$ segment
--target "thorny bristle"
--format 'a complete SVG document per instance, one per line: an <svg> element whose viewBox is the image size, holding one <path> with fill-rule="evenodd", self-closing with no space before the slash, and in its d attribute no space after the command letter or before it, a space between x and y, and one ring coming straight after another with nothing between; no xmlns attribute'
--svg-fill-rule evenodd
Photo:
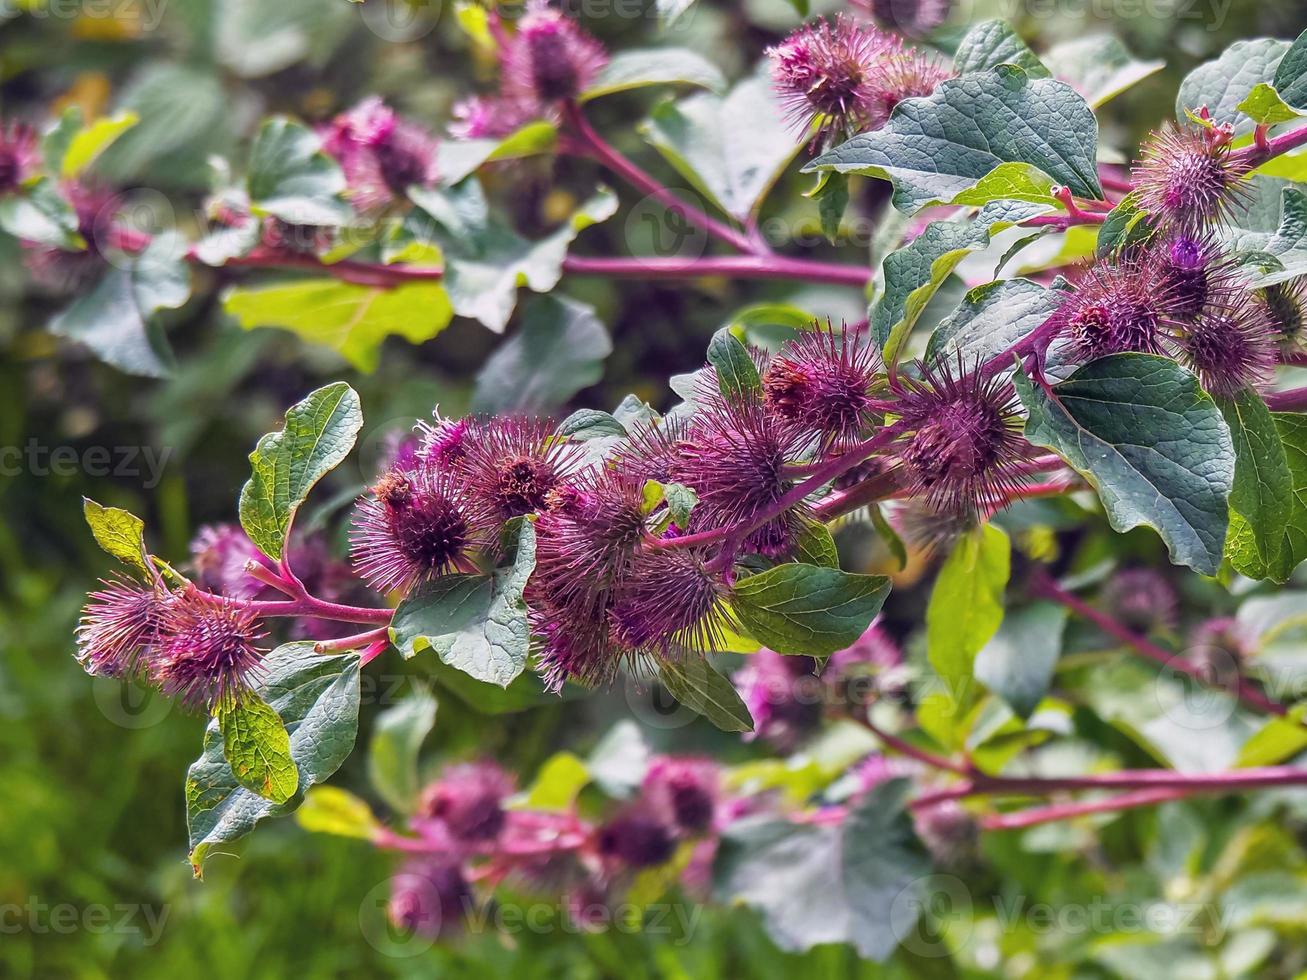
<svg viewBox="0 0 1307 980"><path fill-rule="evenodd" d="M1245 389L1266 387L1273 378L1279 338L1263 306L1254 302L1250 293L1240 287L1211 302L1195 320L1185 326L1177 341L1181 358L1197 375L1205 389L1215 395L1230 397Z"/></svg>
<svg viewBox="0 0 1307 980"><path fill-rule="evenodd" d="M1276 335L1282 349L1286 352L1301 352L1307 340L1307 333L1303 330L1307 322L1307 278L1301 278L1273 285L1255 291L1253 300L1261 306L1267 323Z"/></svg>
<svg viewBox="0 0 1307 980"><path fill-rule="evenodd" d="M1166 330L1171 308L1164 268L1158 263L1139 256L1123 256L1113 260L1099 262L1084 269L1075 281L1075 288L1063 296L1056 315L1060 331L1068 340L1076 357L1087 361L1111 354L1127 352L1161 354L1165 352Z"/></svg>
<svg viewBox="0 0 1307 980"><path fill-rule="evenodd" d="M229 600L212 597L200 592L190 592L175 597L165 605L159 628L158 652L150 661L151 676L165 694L179 697L188 708L230 706L248 690L259 673L265 651L257 645L263 637L256 613Z"/></svg>
<svg viewBox="0 0 1307 980"><path fill-rule="evenodd" d="M461 452L451 468L466 487L478 523L488 526L527 514L544 512L549 507L551 495L580 464L582 454L575 444L556 437L554 424L548 420L501 416L485 420L476 420L463 431L459 445Z"/></svg>
<svg viewBox="0 0 1307 980"><path fill-rule="evenodd" d="M1249 171L1249 166L1230 153L1228 135L1220 128L1168 126L1150 136L1141 149L1140 162L1133 168L1132 175L1141 208L1162 226L1196 234L1222 221L1248 192L1243 182Z"/></svg>
<svg viewBox="0 0 1307 980"><path fill-rule="evenodd" d="M399 117L377 97L371 97L333 119L322 131L323 149L339 162L346 178L349 197L358 210L367 211L382 207L397 199L403 199L410 186L429 186L436 181L437 144L434 138L414 124Z"/></svg>
<svg viewBox="0 0 1307 980"><path fill-rule="evenodd" d="M89 674L116 677L131 677L148 665L157 647L163 613L169 597L119 576L101 582L103 588L90 594L77 628L78 661Z"/></svg>
<svg viewBox="0 0 1307 980"><path fill-rule="evenodd" d="M873 345L860 345L845 331L813 329L800 334L771 358L762 375L765 404L771 411L797 426L802 433L815 435L823 451L848 448L865 437L866 431L875 421L873 394L881 361Z"/></svg>
<svg viewBox="0 0 1307 980"><path fill-rule="evenodd" d="M546 105L573 98L585 90L607 63L608 57L602 45L571 19L541 3L532 3L502 54L501 65L504 92L510 99L540 105Z"/></svg>
<svg viewBox="0 0 1307 980"><path fill-rule="evenodd" d="M496 838L504 827L506 816L503 804L514 788L512 779L498 764L489 761L448 766L443 769L439 779L424 790L419 799L418 812L422 817L441 821L454 839L461 841L484 841Z"/></svg>
<svg viewBox="0 0 1307 980"><path fill-rule="evenodd" d="M721 649L723 631L730 619L719 607L727 591L720 577L708 571L702 556L688 549L666 550L655 549L638 553L629 572L617 590L609 614L610 631L615 640L627 649L664 655L687 649L705 652Z"/></svg>

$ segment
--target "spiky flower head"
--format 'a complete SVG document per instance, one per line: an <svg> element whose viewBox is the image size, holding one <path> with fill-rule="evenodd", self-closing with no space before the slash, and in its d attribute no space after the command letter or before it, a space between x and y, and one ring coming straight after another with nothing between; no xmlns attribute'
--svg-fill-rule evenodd
<svg viewBox="0 0 1307 980"><path fill-rule="evenodd" d="M828 326L827 330L813 329L786 343L769 362L762 376L765 404L770 411L792 423L802 432L816 436L823 450L847 448L863 438L875 419L873 392L877 384L880 360L873 346L860 344L848 335L847 329L838 333Z"/></svg>
<svg viewBox="0 0 1307 980"><path fill-rule="evenodd" d="M167 596L122 577L117 576L101 582L102 588L89 595L77 629L78 661L89 674L116 677L131 677L148 665L157 647Z"/></svg>
<svg viewBox="0 0 1307 980"><path fill-rule="evenodd" d="M870 81L866 103L868 128L879 129L887 123L895 108L906 99L931 95L941 83L953 77L953 72L947 65L935 57L912 48L907 48L888 53L879 59Z"/></svg>
<svg viewBox="0 0 1307 980"><path fill-rule="evenodd" d="M618 587L609 613L609 625L612 638L631 651L649 651L664 654L681 650L710 651L721 648L723 630L729 621L719 604L729 592L721 578L707 569L704 557L689 548L673 550L654 549L637 552L628 573Z"/></svg>
<svg viewBox="0 0 1307 980"><path fill-rule="evenodd" d="M782 752L792 752L802 740L816 729L821 719L824 697L823 687L815 672L817 663L810 657L782 655L765 648L749 656L745 666L734 675L733 682L754 721L754 730L744 736L745 740L763 738Z"/></svg>
<svg viewBox="0 0 1307 980"><path fill-rule="evenodd" d="M190 544L193 567L197 581L206 589L231 598L250 599L259 594L266 587L247 573L246 566L252 560L268 566L268 562L239 525L226 523L201 527Z"/></svg>
<svg viewBox="0 0 1307 980"><path fill-rule="evenodd" d="M424 857L409 859L391 880L391 894L387 913L395 925L406 932L433 937L447 936L458 931L473 904L474 896L459 864L443 857Z"/></svg>
<svg viewBox="0 0 1307 980"><path fill-rule="evenodd" d="M637 808L632 808L615 816L599 828L597 835L597 848L601 856L621 870L637 870L663 864L671 858L675 848L675 840L669 827L652 815Z"/></svg>
<svg viewBox="0 0 1307 980"><path fill-rule="evenodd" d="M466 454L466 440L475 423L471 418L449 419L441 416L438 409L433 414L433 422L419 421L415 428L419 441L416 455L437 468L451 469L461 463Z"/></svg>
<svg viewBox="0 0 1307 980"><path fill-rule="evenodd" d="M1178 322L1190 322L1201 314L1213 298L1222 295L1235 285L1237 276L1235 268L1213 237L1178 234L1164 241L1154 249L1152 256L1160 265L1162 275L1160 286L1165 297L1168 315Z"/></svg>
<svg viewBox="0 0 1307 980"><path fill-rule="evenodd" d="M460 455L451 468L465 485L477 519L486 526L502 523L514 517L547 511L555 493L580 462L581 454L575 444L557 437L553 423L547 420L508 416L498 416L490 419L473 421L462 433L459 441Z"/></svg>
<svg viewBox="0 0 1307 980"><path fill-rule="evenodd" d="M798 28L780 44L768 50L774 86L796 131L806 135L816 124L820 140L869 128L875 111L876 77L880 60L901 50L900 41L870 25L861 24L844 14L831 21L822 19Z"/></svg>
<svg viewBox="0 0 1307 980"><path fill-rule="evenodd" d="M1136 632L1147 633L1157 630L1173 629L1178 621L1178 597L1174 588L1167 579L1155 570L1147 568L1130 568L1116 572L1105 582L1100 594L1100 604L1120 622Z"/></svg>
<svg viewBox="0 0 1307 980"><path fill-rule="evenodd" d="M1301 352L1307 342L1307 333L1304 329L1307 324L1307 278L1300 278L1256 290L1253 298L1262 308L1266 321L1277 336L1282 350L1286 352Z"/></svg>
<svg viewBox="0 0 1307 980"><path fill-rule="evenodd" d="M1191 631L1186 652L1195 667L1201 671L1205 680L1227 686L1236 682L1243 665L1254 649L1253 637L1246 625L1231 617L1217 617L1202 621Z"/></svg>
<svg viewBox="0 0 1307 980"><path fill-rule="evenodd" d="M355 572L379 592L407 591L416 584L456 570L474 550L484 544L485 533L472 523L468 497L460 482L446 470L420 465L410 468L396 467L389 470L357 505L351 537L351 556Z"/></svg>
<svg viewBox="0 0 1307 980"><path fill-rule="evenodd" d="M564 609L552 608L537 603L531 606L531 631L539 640L537 663L545 688L557 694L568 681L588 687L596 687L612 681L625 655L610 638L606 616L600 620L572 620Z"/></svg>
<svg viewBox="0 0 1307 980"><path fill-rule="evenodd" d="M453 120L447 128L449 135L456 140L467 140L506 137L533 119L537 113L532 104L501 96L476 95L461 100L452 107Z"/></svg>
<svg viewBox="0 0 1307 980"><path fill-rule="evenodd" d="M410 186L430 186L437 178L436 159L437 141L420 127L400 117L378 97L369 97L350 110L335 117L322 133L323 149L339 162L346 177L349 197L359 211L369 211L403 199Z"/></svg>
<svg viewBox="0 0 1307 980"><path fill-rule="evenodd" d="M0 129L0 196L18 191L39 169L41 160L37 131L32 127L20 122L12 122Z"/></svg>
<svg viewBox="0 0 1307 980"><path fill-rule="evenodd" d="M1150 136L1142 146L1140 162L1131 170L1140 205L1160 226L1196 234L1222 221L1247 192L1243 181L1249 172L1249 166L1230 153L1231 132L1221 127L1168 125Z"/></svg>
<svg viewBox="0 0 1307 980"><path fill-rule="evenodd" d="M1114 259L1097 262L1084 268L1076 278L1073 289L1065 294L1056 313L1059 331L1069 342L1074 356L1087 362L1111 354L1128 352L1164 354L1172 301L1168 290L1165 266L1145 257L1124 255Z"/></svg>
<svg viewBox="0 0 1307 980"><path fill-rule="evenodd" d="M531 1L528 5L528 11L518 23L516 32L508 41L502 53L501 74L504 94L511 100L538 106L546 106L574 98L586 89L607 63L608 56L601 43L564 14L551 9L544 3Z"/></svg>
<svg viewBox="0 0 1307 980"><path fill-rule="evenodd" d="M999 378L985 379L980 371L965 372L960 363L954 369L943 359L921 365L919 378L902 378L898 383L900 395L900 419L910 432L899 454L913 495L926 501L936 512L955 515L976 515L983 507L997 505L1023 484L1018 465L1028 457L1027 445L1021 437L1022 423L1016 411L1016 393L1011 384Z"/></svg>
<svg viewBox="0 0 1307 980"><path fill-rule="evenodd" d="M672 480L694 489L699 499L690 516L690 532L751 525L793 487L784 469L796 446L795 432L780 419L767 411L763 400L745 397L729 399L714 397L692 419L683 438L676 444L676 455L669 468ZM749 534L744 544L768 557L779 558L789 555L803 520L802 507L795 507L771 519Z"/></svg>
<svg viewBox="0 0 1307 980"><path fill-rule="evenodd" d="M488 841L498 836L505 823L504 801L513 791L513 779L494 762L483 761L446 767L437 781L426 788L421 795L418 810L421 817L441 821L451 836L457 841Z"/></svg>
<svg viewBox="0 0 1307 980"><path fill-rule="evenodd" d="M1272 379L1276 363L1279 338L1263 307L1255 302L1250 293L1241 288L1233 288L1209 304L1195 320L1184 327L1177 340L1181 358L1199 378L1205 390L1214 395L1230 397L1245 389L1266 387Z"/></svg>
<svg viewBox="0 0 1307 980"><path fill-rule="evenodd" d="M707 758L696 757L663 756L652 760L646 773L641 790L642 797L654 813L665 823L691 835L703 834L712 828L720 793L720 773L716 762Z"/></svg>
<svg viewBox="0 0 1307 980"><path fill-rule="evenodd" d="M165 605L159 631L158 652L150 661L151 676L166 695L178 697L191 710L207 705L210 709L232 704L248 690L260 671L265 651L257 644L264 636L256 613L229 600L192 590L175 597Z"/></svg>

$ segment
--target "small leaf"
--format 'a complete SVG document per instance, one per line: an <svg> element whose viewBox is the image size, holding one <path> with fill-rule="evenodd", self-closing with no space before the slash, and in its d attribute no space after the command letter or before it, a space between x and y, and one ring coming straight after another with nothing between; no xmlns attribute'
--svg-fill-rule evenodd
<svg viewBox="0 0 1307 980"><path fill-rule="evenodd" d="M564 751L554 754L541 766L534 782L527 794L523 807L533 810L564 812L572 808L580 792L590 781L590 773L586 764L573 753Z"/></svg>
<svg viewBox="0 0 1307 980"><path fill-rule="evenodd" d="M995 19L984 21L971 27L958 46L953 59L955 72L959 75L987 70L1005 64L1015 65L1023 69L1031 78L1044 78L1052 76L1049 70L1011 26L1004 21Z"/></svg>
<svg viewBox="0 0 1307 980"><path fill-rule="evenodd" d="M1239 767L1256 767L1276 765L1294 757L1307 749L1307 704L1298 704L1282 717L1272 717L1244 743L1235 764Z"/></svg>
<svg viewBox="0 0 1307 980"><path fill-rule="evenodd" d="M974 665L977 654L994 636L1004 618L1004 596L1010 572L1010 544L1007 534L995 525L987 524L959 538L940 569L932 589L926 614L927 650L930 662L954 699L964 705L974 693Z"/></svg>
<svg viewBox="0 0 1307 980"><path fill-rule="evenodd" d="M1274 87L1284 102L1299 109L1307 109L1307 30L1303 30L1277 65L1273 81Z"/></svg>
<svg viewBox="0 0 1307 980"><path fill-rule="evenodd" d="M1086 100L1091 107L1097 109L1113 98L1164 68L1166 63L1161 60L1137 60L1114 34L1097 34L1054 45L1047 53L1047 64L1054 66L1056 77L1072 85Z"/></svg>
<svg viewBox="0 0 1307 980"><path fill-rule="evenodd" d="M925 356L927 360L943 359L954 364L959 357L964 365L986 362L1008 350L1043 324L1059 306L1065 295L1063 290L1045 287L1026 279L1012 279L978 286L969 291L958 308L941 321L928 342Z"/></svg>
<svg viewBox="0 0 1307 980"><path fill-rule="evenodd" d="M345 382L337 382L318 389L287 411L283 430L262 436L250 457L253 473L241 492L239 511L241 524L253 543L268 557L279 560L296 513L314 485L344 459L352 448L363 421L358 395Z"/></svg>
<svg viewBox="0 0 1307 980"><path fill-rule="evenodd" d="M1301 115L1286 104L1273 86L1263 82L1254 87L1247 97L1238 105L1237 110L1260 124L1274 125L1290 121Z"/></svg>
<svg viewBox="0 0 1307 980"><path fill-rule="evenodd" d="M97 543L105 552L149 575L148 558L144 541L144 521L124 509L103 506L89 498L83 497L83 514Z"/></svg>
<svg viewBox="0 0 1307 980"><path fill-rule="evenodd" d="M840 174L832 174L822 182L816 197L822 232L832 244L837 244L844 214L849 201L848 177Z"/></svg>
<svg viewBox="0 0 1307 980"><path fill-rule="evenodd" d="M1028 719L1045 696L1061 651L1063 633L1068 615L1065 607L1045 602L1037 602L1006 614L996 634L981 648L974 662L974 674L986 687L1004 700L1021 719Z"/></svg>
<svg viewBox="0 0 1307 980"><path fill-rule="evenodd" d="M447 575L418 586L396 609L390 629L392 640L406 659L430 647L441 661L481 681L506 687L525 669L530 635L523 590L535 566L535 533L533 521L524 518L520 523L516 555L511 565L497 570L493 575Z"/></svg>
<svg viewBox="0 0 1307 980"><path fill-rule="evenodd" d="M1109 258L1124 249L1146 241L1156 230L1148 214L1139 204L1137 194L1133 192L1124 196L1107 216L1099 230L1095 252L1099 259Z"/></svg>
<svg viewBox="0 0 1307 980"><path fill-rule="evenodd" d="M1255 124L1237 108L1260 83L1274 83L1277 68L1290 46L1288 42L1263 38L1235 42L1217 58L1201 65L1186 76L1179 88L1176 101L1176 118L1182 123L1188 122L1188 113L1207 106L1213 123L1233 125L1237 135L1250 134Z"/></svg>
<svg viewBox="0 0 1307 980"><path fill-rule="evenodd" d="M726 398L732 399L755 395L761 392L761 380L758 370L747 349L728 328L721 328L712 336L707 352L707 359L716 372L719 389Z"/></svg>
<svg viewBox="0 0 1307 980"><path fill-rule="evenodd" d="M628 434L626 429L611 413L590 409L579 409L561 422L556 430L559 436L578 441L586 441L593 439L616 437L623 438Z"/></svg>
<svg viewBox="0 0 1307 980"><path fill-rule="evenodd" d="M747 707L730 681L721 675L704 658L687 655L680 661L666 660L659 664L659 680L677 702L701 715L722 731L735 732L753 731L754 724Z"/></svg>
<svg viewBox="0 0 1307 980"><path fill-rule="evenodd" d="M271 215L295 225L337 225L349 220L351 211L339 196L347 186L339 165L322 151L320 139L312 130L286 117L272 117L263 121L251 147L247 175L247 187L251 206L257 213Z"/></svg>
<svg viewBox="0 0 1307 980"><path fill-rule="evenodd" d="M306 831L372 841L382 828L367 802L342 789L328 786L316 786L309 790L296 814L297 823Z"/></svg>
<svg viewBox="0 0 1307 980"><path fill-rule="evenodd" d="M725 82L720 72L712 63L693 51L682 48L658 48L643 50L628 50L615 54L580 97L581 102L628 90L656 85L683 84L718 90L725 88Z"/></svg>
<svg viewBox="0 0 1307 980"><path fill-rule="evenodd" d="M527 124L502 139L482 139L444 140L438 145L437 168L441 182L454 185L476 171L486 162L520 159L551 152L557 145L558 128L551 121L539 120Z"/></svg>
<svg viewBox="0 0 1307 980"><path fill-rule="evenodd" d="M823 657L848 647L863 634L879 611L890 590L889 580L885 577L851 573L809 564L787 563L737 581L732 591L731 606L747 632L764 645L779 653Z"/></svg>
<svg viewBox="0 0 1307 980"><path fill-rule="evenodd" d="M812 521L805 524L797 539L795 547L796 559L805 564L829 568L839 568L839 553L831 531L826 525L817 521Z"/></svg>
<svg viewBox="0 0 1307 980"><path fill-rule="evenodd" d="M294 794L298 784L298 771L291 756L289 735L277 712L255 694L246 694L229 705L221 705L215 713L224 746L224 757L237 781L248 790L276 804L286 803Z"/></svg>
<svg viewBox="0 0 1307 980"><path fill-rule="evenodd" d="M1251 391L1244 391L1231 398L1220 399L1217 403L1230 429L1236 460L1233 488L1229 498L1230 522L1225 552L1235 570L1253 579L1270 579L1283 583L1293 569L1287 561L1285 528L1289 525L1292 499L1290 470L1282 441L1273 417L1260 397Z"/></svg>
<svg viewBox="0 0 1307 980"><path fill-rule="evenodd" d="M387 709L377 716L368 750L368 771L371 785L390 807L401 813L412 813L419 789L418 761L421 744L435 724L437 701L425 688L417 687L411 694L398 704Z"/></svg>
<svg viewBox="0 0 1307 980"><path fill-rule="evenodd" d="M105 149L140 121L139 115L131 110L123 110L112 116L98 119L75 134L69 142L60 160L54 161L47 159L46 164L50 169L57 170L61 179L71 179L80 175Z"/></svg>
<svg viewBox="0 0 1307 980"><path fill-rule="evenodd" d="M697 495L693 489L682 484L670 482L663 484L663 497L667 505L668 513L672 521L680 529L688 529L691 513L698 500Z"/></svg>
<svg viewBox="0 0 1307 980"><path fill-rule="evenodd" d="M29 186L0 197L0 228L19 239L66 250L83 250L88 246L79 230L78 216L72 206L60 192L56 183L48 178L42 177Z"/></svg>

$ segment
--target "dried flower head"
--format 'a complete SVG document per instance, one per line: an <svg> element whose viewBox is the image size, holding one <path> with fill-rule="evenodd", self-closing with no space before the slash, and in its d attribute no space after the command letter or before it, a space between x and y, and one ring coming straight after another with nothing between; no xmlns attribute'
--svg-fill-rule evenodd
<svg viewBox="0 0 1307 980"><path fill-rule="evenodd" d="M901 421L911 431L899 454L914 496L924 499L935 512L957 515L976 515L984 507L999 504L1024 483L1017 466L1030 455L1021 434L1022 422L1016 411L1016 394L1011 384L998 378L984 379L979 371L964 372L960 362L955 369L941 360L921 366L919 379L904 378L899 381Z"/></svg>
<svg viewBox="0 0 1307 980"><path fill-rule="evenodd" d="M339 162L346 177L349 197L360 211L372 210L404 198L410 186L429 186L436 181L437 141L420 127L399 117L378 97L371 97L332 120L322 133L324 150Z"/></svg>
<svg viewBox="0 0 1307 980"><path fill-rule="evenodd" d="M1251 294L1241 288L1234 288L1212 301L1196 319L1184 327L1177 340L1181 358L1198 376L1204 388L1214 395L1230 397L1245 389L1265 387L1272 379L1276 363L1279 338L1263 307L1253 301Z"/></svg>
<svg viewBox="0 0 1307 980"><path fill-rule="evenodd" d="M432 937L447 936L459 930L474 901L474 896L460 866L444 857L421 857L408 860L392 879L388 915L395 925L406 932Z"/></svg>
<svg viewBox="0 0 1307 980"><path fill-rule="evenodd" d="M1100 593L1100 603L1120 622L1136 632L1147 633L1157 630L1173 629L1178 621L1178 597L1170 582L1155 570L1146 568L1132 568L1119 571L1106 581Z"/></svg>
<svg viewBox="0 0 1307 980"><path fill-rule="evenodd" d="M411 468L392 467L372 488L370 494L357 504L351 539L351 556L356 573L379 592L406 591L418 583L457 570L471 552L483 545L486 534L472 523L468 497L460 482L447 471L421 465Z"/></svg>
<svg viewBox="0 0 1307 980"><path fill-rule="evenodd" d="M600 855L621 869L637 870L667 863L675 850L675 841L669 828L653 816L634 808L615 816L598 829L597 846Z"/></svg>
<svg viewBox="0 0 1307 980"><path fill-rule="evenodd" d="M1076 358L1087 361L1111 354L1128 352L1163 354L1172 306L1164 265L1140 256L1123 256L1113 260L1097 262L1083 269L1074 283L1075 288L1064 296L1056 314L1061 334L1068 339Z"/></svg>
<svg viewBox="0 0 1307 980"><path fill-rule="evenodd" d="M862 439L875 420L873 393L881 362L874 346L858 344L843 331L813 329L786 343L767 365L762 378L766 406L773 413L794 424L803 433L816 435L823 450L847 448Z"/></svg>
<svg viewBox="0 0 1307 980"><path fill-rule="evenodd" d="M1132 169L1132 178L1138 192L1140 206L1162 226L1196 234L1221 221L1246 193L1243 181L1250 167L1229 152L1230 133L1221 127L1168 126L1150 135L1142 147L1140 162Z"/></svg>
<svg viewBox="0 0 1307 980"><path fill-rule="evenodd" d="M12 122L0 129L0 196L18 191L39 170L41 159L37 132L32 126L19 122Z"/></svg>
<svg viewBox="0 0 1307 980"><path fill-rule="evenodd" d="M720 792L720 775L717 763L708 758L692 757L662 756L651 761L642 784L642 797L654 813L666 824L692 835L703 834L712 828Z"/></svg>
<svg viewBox="0 0 1307 980"><path fill-rule="evenodd" d="M823 684L816 675L816 662L810 657L782 655L765 648L749 656L745 666L734 675L733 682L754 721L754 731L743 736L747 740L762 738L784 753L792 752L804 738L816 729L821 719L824 697Z"/></svg>
<svg viewBox="0 0 1307 980"><path fill-rule="evenodd" d="M167 596L122 577L115 577L101 582L103 588L89 595L77 629L78 661L89 674L116 677L133 676L149 664L157 645Z"/></svg>
<svg viewBox="0 0 1307 980"><path fill-rule="evenodd" d="M1301 352L1307 340L1307 333L1304 329L1307 324L1307 278L1299 278L1283 283L1277 284L1255 291L1254 300L1261 306L1267 323L1277 336L1282 350L1286 352Z"/></svg>
<svg viewBox="0 0 1307 980"><path fill-rule="evenodd" d="M542 3L532 2L502 52L501 73L504 94L511 100L532 105L546 105L574 98L586 89L607 63L608 57L601 43L582 29L575 21Z"/></svg>
<svg viewBox="0 0 1307 980"><path fill-rule="evenodd" d="M901 50L900 41L869 25L860 24L850 17L840 14L834 21L820 20L800 27L767 53L771 61L774 86L797 132L807 134L816 124L819 139L853 133L869 127L874 113L875 80L880 60Z"/></svg>
<svg viewBox="0 0 1307 980"><path fill-rule="evenodd" d="M188 708L229 706L250 687L259 672L265 651L257 645L264 635L260 630L257 614L225 598L218 598L196 591L189 591L173 598L165 607L159 629L158 653L150 661L151 676L166 695L179 697Z"/></svg>
<svg viewBox="0 0 1307 980"><path fill-rule="evenodd" d="M504 799L513 792L513 782L509 774L493 762L484 761L446 767L437 781L426 788L421 795L417 812L423 817L442 821L451 836L457 841L487 841L498 836L505 823Z"/></svg>

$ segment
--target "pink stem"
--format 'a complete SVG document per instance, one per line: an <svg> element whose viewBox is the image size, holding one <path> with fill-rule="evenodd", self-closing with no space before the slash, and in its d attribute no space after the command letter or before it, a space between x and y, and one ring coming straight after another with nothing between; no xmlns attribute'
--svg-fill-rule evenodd
<svg viewBox="0 0 1307 980"><path fill-rule="evenodd" d="M347 651L375 645L379 642L388 644L389 632L389 626L383 626L376 629L353 635L315 643L315 652L320 654L334 652Z"/></svg>
<svg viewBox="0 0 1307 980"><path fill-rule="evenodd" d="M1153 805L1190 796L1190 791L1171 789L1146 789L1091 801L1075 801L1028 809L1010 813L990 815L980 819L980 826L987 830L1006 830L1019 829L1096 813L1113 812Z"/></svg>
<svg viewBox="0 0 1307 980"><path fill-rule="evenodd" d="M1267 140L1261 146L1257 141L1238 150L1232 151L1229 156L1229 160L1254 167L1258 166L1270 159L1296 148L1307 144L1307 124L1281 135Z"/></svg>
<svg viewBox="0 0 1307 980"><path fill-rule="evenodd" d="M865 288L872 278L871 269L856 265L820 262L768 254L693 258L665 257L609 258L569 257L563 263L564 271L576 274L651 280L722 276L726 278L751 279L792 280Z"/></svg>
<svg viewBox="0 0 1307 980"><path fill-rule="evenodd" d="M962 765L918 747L897 736L887 732L872 722L865 715L855 719L870 731L886 746L895 752L923 763L933 768L964 775L969 771Z"/></svg>
<svg viewBox="0 0 1307 980"><path fill-rule="evenodd" d="M1307 386L1283 391L1273 392L1266 395L1265 399L1266 405L1274 411L1293 412L1307 410Z"/></svg>

